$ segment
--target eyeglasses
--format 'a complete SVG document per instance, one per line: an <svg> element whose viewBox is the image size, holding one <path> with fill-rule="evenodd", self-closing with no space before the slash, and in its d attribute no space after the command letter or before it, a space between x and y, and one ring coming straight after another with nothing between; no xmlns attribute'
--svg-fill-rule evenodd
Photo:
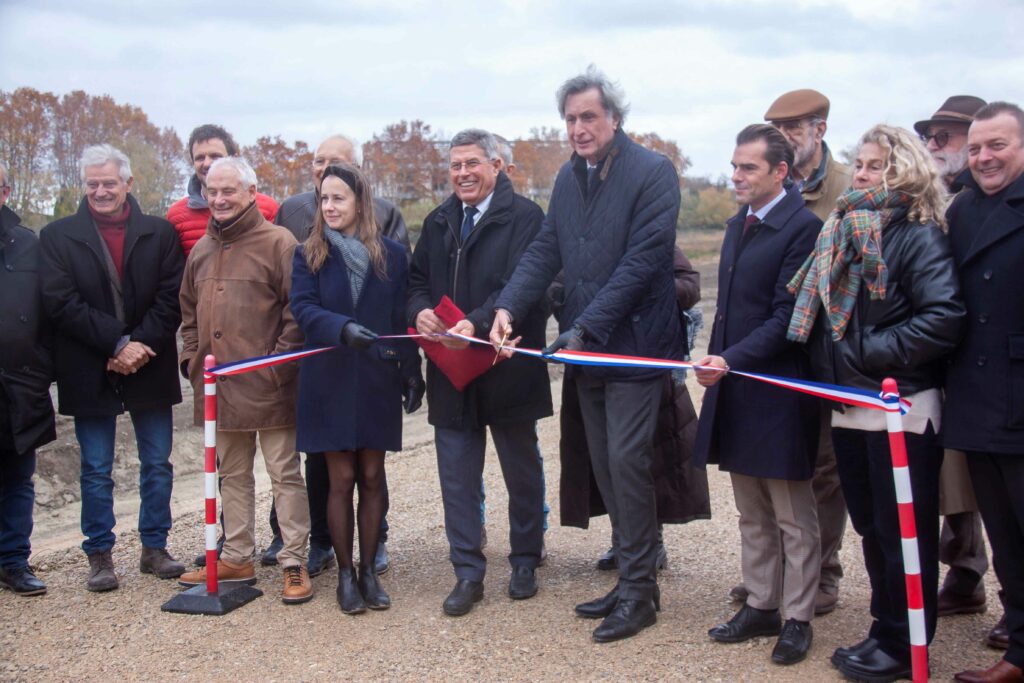
<svg viewBox="0 0 1024 683"><path fill-rule="evenodd" d="M929 142L929 141L934 140L935 144L938 149L944 148L948 143L952 134L948 131L941 131L930 135L928 134L921 134L920 138L926 146Z"/></svg>
<svg viewBox="0 0 1024 683"><path fill-rule="evenodd" d="M468 171L472 172L482 164L483 162L477 159L471 159L464 162L453 162L449 165L452 172L459 172L464 168Z"/></svg>

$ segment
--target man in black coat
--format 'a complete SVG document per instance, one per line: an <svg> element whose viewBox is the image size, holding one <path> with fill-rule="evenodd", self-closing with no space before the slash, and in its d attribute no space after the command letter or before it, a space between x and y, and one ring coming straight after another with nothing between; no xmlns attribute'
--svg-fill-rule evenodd
<svg viewBox="0 0 1024 683"><path fill-rule="evenodd" d="M49 393L52 371L50 349L45 333L45 322L40 295L39 278L39 244L34 232L20 225L19 216L5 204L11 190L5 165L0 163L0 277L0 374L0 585L24 596L44 594L47 586L34 575L28 563L33 519L34 489L32 480L36 462L35 449L55 439L54 415Z"/></svg>
<svg viewBox="0 0 1024 683"><path fill-rule="evenodd" d="M545 350L550 354L562 348L680 360L684 353L673 279L673 255L680 198L678 176L670 160L631 141L621 128L628 109L621 88L592 65L586 72L563 83L556 96L574 154L558 173L543 230L527 251L498 300L490 340L497 346L510 334L524 332L528 311L544 298L545 291L560 271L565 274L559 338ZM650 463L666 370L588 367L580 371L570 368L576 383L594 475L618 537L619 583L607 596L576 606L579 617L604 619L592 635L598 643L629 637L654 624L660 599L656 579L657 533L655 488Z"/></svg>
<svg viewBox="0 0 1024 683"><path fill-rule="evenodd" d="M710 630L708 635L720 642L733 643L764 635L780 635L771 658L778 664L792 664L802 660L810 647L821 561L817 507L812 485L820 428L819 399L715 370L697 370L697 381L708 389L703 400L695 450L695 464L718 463L722 470L730 472L739 519L743 579L749 593L746 603L731 620ZM786 191L783 186L795 155L781 132L767 124L752 124L739 133L732 161L734 186L741 209L727 224L719 266L719 292L708 355L700 365L798 378L809 376L804 352L785 338L795 301L786 285L813 248L822 223L807 207L796 188ZM787 617L783 628L779 607Z"/></svg>
<svg viewBox="0 0 1024 683"><path fill-rule="evenodd" d="M128 410L134 426L141 465L139 530L143 547L139 570L165 579L179 576L185 568L165 551L171 522L170 502L173 472L170 457L173 423L171 406L181 401L175 335L181 319L178 298L183 266L182 248L172 225L161 218L145 215L129 192L133 181L128 157L108 144L86 148L79 162L86 194L76 214L54 221L41 231L43 301L54 328L54 353L60 413L73 416L81 454L82 532L87 537L82 546L90 562L89 591L106 591L119 587L110 554L115 541L112 470L117 416Z"/></svg>
<svg viewBox="0 0 1024 683"><path fill-rule="evenodd" d="M964 188L947 212L951 247L959 272L967 312L965 337L949 362L942 424L944 447L965 451L977 501L993 552L993 566L1000 583L1010 646L1003 659L986 671L967 671L956 674L957 681L1024 681L1024 473L1024 296L1024 271L1020 268L1024 249L1024 112L1016 105L994 101L976 112L967 136L969 173L959 176Z"/></svg>
<svg viewBox="0 0 1024 683"><path fill-rule="evenodd" d="M442 607L451 617L465 614L482 598L486 559L481 550L481 480L488 427L495 446L508 491L512 575L508 591L511 599L531 598L537 591L535 570L540 560L543 541L543 475L536 431L536 420L553 414L547 367L534 359L523 357L500 362L459 391L432 360L427 367L428 420L434 427L446 530L457 583ZM495 136L478 129L467 129L452 138L449 156L453 195L427 216L411 262L408 310L409 326L451 348L463 348L469 343L441 336L449 330L434 310L445 295L466 315L450 331L484 338L492 324L495 299L543 222L543 212L536 204L515 193L509 179L501 170ZM539 304L522 312L523 342L536 347L543 345L546 313Z"/></svg>

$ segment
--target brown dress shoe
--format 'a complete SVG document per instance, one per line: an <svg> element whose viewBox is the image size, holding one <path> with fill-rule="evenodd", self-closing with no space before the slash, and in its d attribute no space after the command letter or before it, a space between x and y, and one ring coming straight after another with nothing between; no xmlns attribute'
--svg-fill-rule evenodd
<svg viewBox="0 0 1024 683"><path fill-rule="evenodd" d="M985 612L987 608L986 598L984 587L982 586L972 594L968 595L957 593L950 589L945 587L939 590L937 600L937 613L939 617L961 614L972 614Z"/></svg>
<svg viewBox="0 0 1024 683"><path fill-rule="evenodd" d="M835 610L838 603L838 588L834 587L826 588L820 586L816 594L814 608L815 615L819 616L830 613Z"/></svg>
<svg viewBox="0 0 1024 683"><path fill-rule="evenodd" d="M955 674L954 679L961 683L1011 683L1024 682L1024 670L1002 659L993 666L985 670L969 670Z"/></svg>
<svg viewBox="0 0 1024 683"><path fill-rule="evenodd" d="M233 563L222 558L217 563L218 583L232 583L248 585L254 585L257 580L255 575L254 566L251 561L239 564ZM178 582L181 586L191 587L199 585L205 585L207 577L207 568L203 567L194 571L188 572L181 575Z"/></svg>
<svg viewBox="0 0 1024 683"><path fill-rule="evenodd" d="M987 646L996 649L1006 650L1009 646L1009 635L1006 623L1005 613L990 631L986 639Z"/></svg>
<svg viewBox="0 0 1024 683"><path fill-rule="evenodd" d="M295 604L307 602L313 597L313 589L307 568L303 565L295 565L283 568L284 585L282 595L282 601L287 604Z"/></svg>
<svg viewBox="0 0 1024 683"><path fill-rule="evenodd" d="M177 578L183 574L185 570L184 564L174 559L165 549L143 547L140 559L140 572L152 574L161 579Z"/></svg>

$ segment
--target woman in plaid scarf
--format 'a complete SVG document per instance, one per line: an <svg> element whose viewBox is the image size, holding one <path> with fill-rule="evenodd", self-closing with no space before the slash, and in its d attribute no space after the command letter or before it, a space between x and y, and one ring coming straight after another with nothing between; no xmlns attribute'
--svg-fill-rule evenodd
<svg viewBox="0 0 1024 683"><path fill-rule="evenodd" d="M852 188L842 195L818 237L815 249L788 286L797 298L788 338L809 343L814 371L819 381L879 391L883 378L893 377L912 407L904 422L917 527L928 641L935 633L938 572L938 479L943 453L938 438L943 360L959 340L965 310L944 228L946 192L931 156L913 133L881 124L866 132L859 142ZM836 651L831 660L847 677L884 681L910 675L910 648L901 542L884 413L862 408L836 408L832 420L832 434L842 486L854 527L862 537L863 553L872 588L871 611L873 620L865 641Z"/></svg>

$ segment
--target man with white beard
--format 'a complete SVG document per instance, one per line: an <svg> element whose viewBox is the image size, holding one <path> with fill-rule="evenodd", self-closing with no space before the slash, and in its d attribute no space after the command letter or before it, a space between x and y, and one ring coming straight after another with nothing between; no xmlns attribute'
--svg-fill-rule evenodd
<svg viewBox="0 0 1024 683"><path fill-rule="evenodd" d="M985 100L974 96L959 95L949 97L930 119L919 121L914 124L914 130L918 133L936 162L945 183L952 193L959 192L960 186L956 178L967 169L968 163L967 132L976 112L986 104Z"/></svg>

